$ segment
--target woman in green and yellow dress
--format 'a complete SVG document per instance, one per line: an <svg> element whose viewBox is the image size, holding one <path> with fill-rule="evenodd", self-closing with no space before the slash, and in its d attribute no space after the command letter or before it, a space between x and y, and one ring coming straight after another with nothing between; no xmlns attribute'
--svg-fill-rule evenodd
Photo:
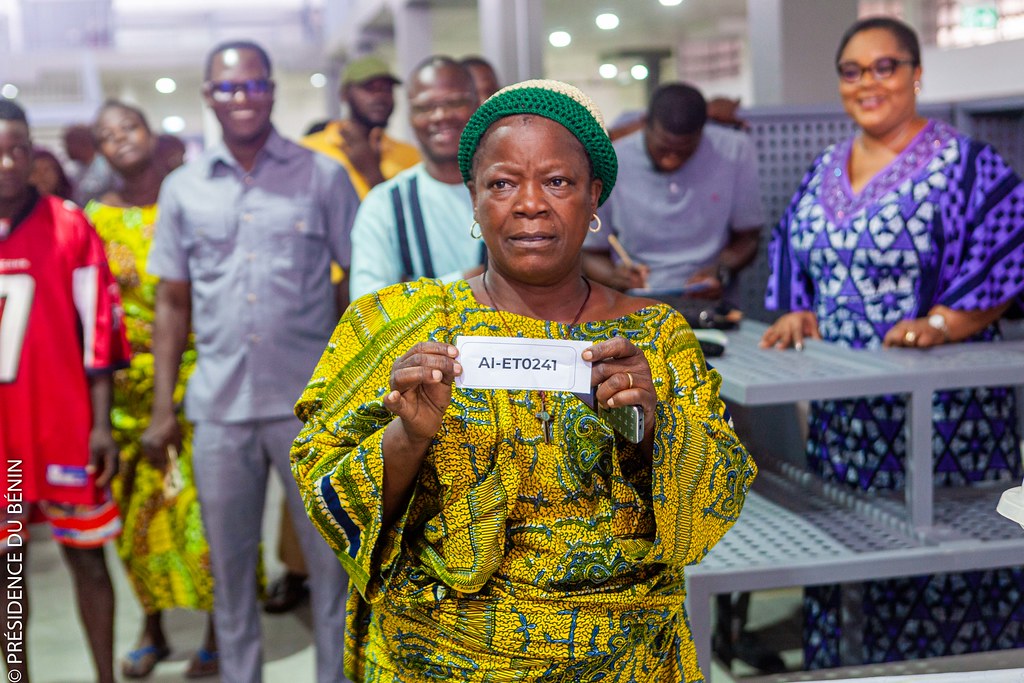
<svg viewBox="0 0 1024 683"><path fill-rule="evenodd" d="M459 139L444 132L473 198L475 225L488 249L488 268L483 275L449 284L427 279L395 285L358 299L343 316L295 411L306 422L292 449L293 469L312 519L335 550L350 578L345 660L347 677L363 682L498 681L694 683L703 680L684 612L685 566L699 561L737 519L757 468L733 431L718 393L720 375L707 367L694 334L682 316L662 303L626 295L583 278L581 250L590 221L614 185L617 161L596 106L578 89L553 81L530 81L502 89L479 107ZM591 393L460 386L467 376L456 342L461 335L586 341L578 359L590 363ZM596 409L637 407L644 424L634 440L614 431Z"/></svg>
<svg viewBox="0 0 1024 683"><path fill-rule="evenodd" d="M153 375L153 358L150 352L156 279L145 272L145 264L156 221L158 189L167 171L154 156L155 140L141 111L124 103L108 102L100 110L93 128L99 150L123 180L118 188L87 204L85 211L105 243L108 259L122 291L128 336L133 352L132 366L115 377L113 427L122 449L120 474L114 481L114 491L123 519L124 531L116 546L145 614L145 622L137 644L122 662L122 673L131 679L149 675L157 663L171 654L162 626L162 611L177 607L212 611L213 595L208 553L191 468L191 445L187 430L175 467L170 453L166 462L152 463L144 456L138 440L149 421ZM205 640L189 662L185 675L190 678L218 674L217 653L212 622L208 622ZM168 471L181 474L180 486L165 481ZM184 384L177 388L183 398ZM186 361L195 353L189 348Z"/></svg>

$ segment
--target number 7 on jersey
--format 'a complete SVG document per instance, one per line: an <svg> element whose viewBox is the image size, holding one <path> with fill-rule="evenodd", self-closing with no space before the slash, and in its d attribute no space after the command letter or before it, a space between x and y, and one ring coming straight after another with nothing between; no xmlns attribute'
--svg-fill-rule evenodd
<svg viewBox="0 0 1024 683"><path fill-rule="evenodd" d="M27 328L34 292L34 280L30 275L23 273L17 274L0 274L0 383L10 383L16 379L21 356L21 351Z"/></svg>

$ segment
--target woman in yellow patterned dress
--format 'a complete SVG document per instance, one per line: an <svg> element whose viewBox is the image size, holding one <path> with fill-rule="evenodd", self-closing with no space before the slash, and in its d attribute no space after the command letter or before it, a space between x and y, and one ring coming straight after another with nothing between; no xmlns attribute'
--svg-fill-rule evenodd
<svg viewBox="0 0 1024 683"><path fill-rule="evenodd" d="M165 474L169 463L150 463L144 456L138 440L149 421L154 364L150 349L156 279L145 273L145 264L155 225L159 187L167 172L154 157L155 140L141 111L121 103L109 102L99 110L94 130L99 150L123 179L119 188L88 204L84 210L105 242L109 260L122 292L133 358L130 368L116 376L113 416L114 430L122 449L120 474L114 483L114 492L123 517L124 531L116 545L146 616L138 642L122 663L122 673L131 679L147 676L158 662L171 654L162 626L162 610L180 607L212 611L212 580L196 492L191 480L190 444L187 433L177 460L182 479L181 491L165 490ZM211 622L202 647L192 656L185 674L190 678L217 674L217 651Z"/></svg>
<svg viewBox="0 0 1024 683"><path fill-rule="evenodd" d="M306 423L292 450L293 468L310 515L347 569L350 579L345 672L354 681L401 683L447 679L462 681L651 681L703 681L684 613L684 566L699 561L737 518L756 468L729 424L718 394L720 376L707 368L692 331L679 313L653 300L636 299L583 278L580 252L591 218L614 184L617 161L596 108L579 90L555 81L530 81L504 89L482 104L463 132L460 146L451 143L474 201L475 224L488 248L488 268L482 276L450 284L425 279L389 287L355 301L342 319L295 411ZM591 362L592 396L558 391L466 388L455 383L464 370L455 341L461 335L589 341L581 359ZM605 408L639 406L644 420L638 444L616 433L593 408L594 402Z"/></svg>

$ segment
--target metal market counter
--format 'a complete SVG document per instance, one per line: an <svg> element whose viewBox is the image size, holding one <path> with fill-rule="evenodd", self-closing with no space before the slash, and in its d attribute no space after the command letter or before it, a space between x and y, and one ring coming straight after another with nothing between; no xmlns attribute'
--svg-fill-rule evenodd
<svg viewBox="0 0 1024 683"><path fill-rule="evenodd" d="M869 680L873 683L1021 683L1024 679L1024 669L1017 669L1012 670L973 672L956 672L945 674L894 676L877 677L869 679L834 679L824 680L819 683L852 683Z"/></svg>
<svg viewBox="0 0 1024 683"><path fill-rule="evenodd" d="M762 349L757 346L766 325L746 320L740 330L729 333L726 355L708 360L723 376L721 394L729 406L755 407L809 400L836 399L883 394L908 395L906 493L860 493L825 483L802 467L754 452L760 471L737 524L701 563L687 570L687 609L699 661L706 672L710 669L712 633L711 597L720 593L850 582L932 573L964 571L1024 564L1024 529L995 512L1006 482L967 488L933 489L931 401L934 391L966 387L1024 385L1024 341L951 345L925 349L852 350L809 339L803 351ZM848 641L842 645L851 660L860 643Z"/></svg>
<svg viewBox="0 0 1024 683"><path fill-rule="evenodd" d="M1024 683L1024 668L1007 668L973 671L952 671L941 673L915 673L899 675L888 675L864 677L815 679L805 678L800 679L801 683ZM965 654L964 658L971 657Z"/></svg>

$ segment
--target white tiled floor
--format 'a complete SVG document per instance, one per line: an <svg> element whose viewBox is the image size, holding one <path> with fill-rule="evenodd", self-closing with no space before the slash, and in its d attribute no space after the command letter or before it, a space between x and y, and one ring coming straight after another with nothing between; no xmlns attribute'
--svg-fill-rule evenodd
<svg viewBox="0 0 1024 683"><path fill-rule="evenodd" d="M71 583L57 547L45 526L32 527L29 556L29 572L31 611L29 622L29 640L30 674L33 683L88 683L95 680L84 636L78 624ZM311 645L310 614L307 606L289 614L262 617L265 662L264 683L305 683L314 681L314 651ZM201 640L205 627L205 615L194 611L176 610L165 615L165 628L173 650L171 658L158 665L153 675L146 680L161 683L184 680L183 673L188 659ZM108 547L107 559L114 580L117 605L115 628L115 657L119 659L132 648L140 628L142 614L116 554ZM264 527L265 548L276 548L277 513L280 509L280 491L275 481L268 496ZM273 554L265 552L267 575L275 578L282 569Z"/></svg>
<svg viewBox="0 0 1024 683"><path fill-rule="evenodd" d="M32 541L30 553L30 573L31 607L29 645L32 679L34 683L86 683L95 680L83 634L78 626L71 585L56 545L47 539ZM308 607L291 614L263 617L266 683L297 683L313 680L313 651L311 646ZM202 638L205 626L205 614L177 609L165 616L165 627L173 649L172 657L158 666L150 680L156 682L182 681L187 660ZM121 657L133 646L140 625L141 613L115 553L108 551L108 563L114 576L117 599L115 656ZM40 528L36 536L45 536L46 528Z"/></svg>

